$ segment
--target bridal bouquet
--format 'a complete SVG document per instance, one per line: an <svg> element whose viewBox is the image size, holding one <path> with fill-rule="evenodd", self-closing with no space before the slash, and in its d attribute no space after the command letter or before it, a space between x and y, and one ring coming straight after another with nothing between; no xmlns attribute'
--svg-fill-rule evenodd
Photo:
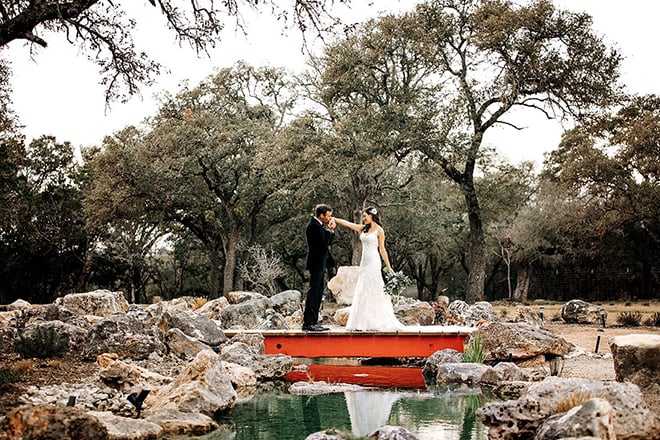
<svg viewBox="0 0 660 440"><path fill-rule="evenodd" d="M412 280L402 272L395 272L391 274L386 274L385 285L385 292L392 297L392 301L394 305L398 304L400 300L400 295L403 291L406 288L412 284Z"/></svg>

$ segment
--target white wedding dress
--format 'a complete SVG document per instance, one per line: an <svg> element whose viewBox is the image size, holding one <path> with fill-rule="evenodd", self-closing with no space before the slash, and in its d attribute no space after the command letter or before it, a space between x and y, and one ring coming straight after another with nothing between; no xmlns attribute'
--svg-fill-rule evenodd
<svg viewBox="0 0 660 440"><path fill-rule="evenodd" d="M362 245L362 253L358 276L346 326L346 330L385 331L405 330L407 328L399 322L394 313L391 300L384 290L384 283L381 273L381 260L378 248L378 235L375 231L367 234L361 232L360 237Z"/></svg>

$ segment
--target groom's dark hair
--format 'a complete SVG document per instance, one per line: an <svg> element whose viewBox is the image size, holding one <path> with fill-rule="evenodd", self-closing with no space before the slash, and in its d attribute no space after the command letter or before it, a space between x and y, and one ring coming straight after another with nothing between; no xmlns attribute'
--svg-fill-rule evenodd
<svg viewBox="0 0 660 440"><path fill-rule="evenodd" d="M323 204L317 204L315 208L315 216L318 217L323 214L325 214L330 211L332 211L332 209L329 205Z"/></svg>

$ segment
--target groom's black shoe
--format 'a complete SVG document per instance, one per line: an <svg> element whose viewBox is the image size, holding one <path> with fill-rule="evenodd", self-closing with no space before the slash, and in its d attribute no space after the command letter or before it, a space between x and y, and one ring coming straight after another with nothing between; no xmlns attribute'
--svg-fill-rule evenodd
<svg viewBox="0 0 660 440"><path fill-rule="evenodd" d="M323 327L317 324L313 325L304 325L302 328L303 331L328 331L329 329L330 328Z"/></svg>

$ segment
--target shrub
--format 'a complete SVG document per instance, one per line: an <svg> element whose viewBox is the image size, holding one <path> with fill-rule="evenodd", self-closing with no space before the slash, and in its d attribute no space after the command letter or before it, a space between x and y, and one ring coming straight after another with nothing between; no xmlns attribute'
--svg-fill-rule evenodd
<svg viewBox="0 0 660 440"><path fill-rule="evenodd" d="M62 355L67 351L69 343L68 337L59 335L53 328L45 328L38 327L33 335L27 336L21 334L14 344L14 350L25 359L32 358L46 359L53 357L58 357Z"/></svg>
<svg viewBox="0 0 660 440"><path fill-rule="evenodd" d="M645 321L645 325L655 327L660 327L660 312L655 312Z"/></svg>
<svg viewBox="0 0 660 440"><path fill-rule="evenodd" d="M621 312L617 318L617 323L623 326L632 327L641 326L642 316L641 312L634 312Z"/></svg>
<svg viewBox="0 0 660 440"><path fill-rule="evenodd" d="M485 355L483 342L479 333L475 333L470 336L468 343L464 347L463 358L464 362L469 363L483 363L485 359Z"/></svg>
<svg viewBox="0 0 660 440"><path fill-rule="evenodd" d="M194 311L200 308L208 302L209 301L205 298L201 297L195 297L190 300L190 305L192 310Z"/></svg>
<svg viewBox="0 0 660 440"><path fill-rule="evenodd" d="M20 373L14 369L10 368L0 368L0 392L4 391L8 388L10 384L20 381L22 377Z"/></svg>

